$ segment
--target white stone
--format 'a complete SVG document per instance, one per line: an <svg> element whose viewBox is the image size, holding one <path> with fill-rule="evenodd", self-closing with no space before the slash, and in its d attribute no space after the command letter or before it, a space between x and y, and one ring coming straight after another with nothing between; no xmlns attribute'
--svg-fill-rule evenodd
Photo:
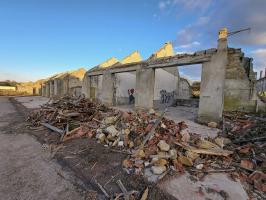
<svg viewBox="0 0 266 200"><path fill-rule="evenodd" d="M165 124L161 123L161 127L165 129L167 128Z"/></svg>
<svg viewBox="0 0 266 200"><path fill-rule="evenodd" d="M99 134L98 138L101 143L103 143L104 142L106 138L105 134L101 133L102 134Z"/></svg>
<svg viewBox="0 0 266 200"><path fill-rule="evenodd" d="M204 165L202 164L198 164L196 167L196 169L200 170L203 169Z"/></svg>
<svg viewBox="0 0 266 200"><path fill-rule="evenodd" d="M123 141L119 141L118 144L118 146L123 147L124 146L124 142Z"/></svg>
<svg viewBox="0 0 266 200"><path fill-rule="evenodd" d="M152 166L151 169L154 174L159 175L166 171L166 167L164 166Z"/></svg>
<svg viewBox="0 0 266 200"><path fill-rule="evenodd" d="M149 114L155 114L155 110L152 108L150 109L149 110Z"/></svg>
<svg viewBox="0 0 266 200"><path fill-rule="evenodd" d="M106 130L109 134L110 133L112 137L114 137L118 135L118 132L116 128L114 128L116 127L112 125L112 126L107 127Z"/></svg>
<svg viewBox="0 0 266 200"><path fill-rule="evenodd" d="M169 151L170 147L165 141L166 140L160 140L158 144L157 145L160 149L162 151Z"/></svg>
<svg viewBox="0 0 266 200"><path fill-rule="evenodd" d="M172 160L173 158L173 160L176 159L177 159L177 151L175 149L171 149L169 152L169 154Z"/></svg>

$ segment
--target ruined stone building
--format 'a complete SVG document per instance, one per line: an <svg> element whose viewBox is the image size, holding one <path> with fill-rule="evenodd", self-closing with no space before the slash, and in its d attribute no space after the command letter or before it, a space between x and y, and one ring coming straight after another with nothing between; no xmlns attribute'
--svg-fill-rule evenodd
<svg viewBox="0 0 266 200"><path fill-rule="evenodd" d="M98 99L107 104L112 105L117 105L125 103L128 96L126 92L131 88L135 88L135 108L148 109L154 107L161 99L161 91L175 99L191 99L191 89L190 84L179 76L178 67L183 66L197 64L202 64L202 69L198 117L198 121L220 121L222 117L222 112L235 110L248 111L262 110L266 107L257 97L256 86L256 75L253 70L252 59L245 56L241 49L228 48L227 42L227 38L220 37L218 41L218 47L189 54L174 54L171 43L167 43L149 58L143 61L140 56L135 56L136 60L130 58L131 54L120 62L116 59L112 58L88 71L85 75L82 90L86 97L93 99ZM124 62L126 58L128 61Z"/></svg>

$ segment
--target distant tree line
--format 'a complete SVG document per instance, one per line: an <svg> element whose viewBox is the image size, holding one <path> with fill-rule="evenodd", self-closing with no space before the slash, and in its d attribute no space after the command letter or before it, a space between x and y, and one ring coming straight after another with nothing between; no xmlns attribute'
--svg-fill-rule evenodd
<svg viewBox="0 0 266 200"><path fill-rule="evenodd" d="M8 80L4 81L0 81L0 86L16 86L18 83L19 82Z"/></svg>

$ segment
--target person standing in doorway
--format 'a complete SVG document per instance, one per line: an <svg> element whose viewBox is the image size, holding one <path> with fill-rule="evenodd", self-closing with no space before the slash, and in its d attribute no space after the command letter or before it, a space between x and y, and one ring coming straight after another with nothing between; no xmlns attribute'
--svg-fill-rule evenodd
<svg viewBox="0 0 266 200"><path fill-rule="evenodd" d="M134 104L135 102L134 91L133 87L132 89L128 89L129 99L129 104Z"/></svg>

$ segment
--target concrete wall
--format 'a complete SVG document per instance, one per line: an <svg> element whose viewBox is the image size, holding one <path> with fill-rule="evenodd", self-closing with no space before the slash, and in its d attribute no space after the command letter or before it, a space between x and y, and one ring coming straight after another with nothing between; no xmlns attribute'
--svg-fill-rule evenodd
<svg viewBox="0 0 266 200"><path fill-rule="evenodd" d="M180 78L179 80L178 87L177 98L180 99L190 99L192 96L192 90L190 85L188 81L189 80L187 80L184 78Z"/></svg>
<svg viewBox="0 0 266 200"><path fill-rule="evenodd" d="M101 100L102 98L102 92L103 92L102 90L103 84L107 84L105 83L103 83L103 75L98 75L100 76L92 76L90 79L90 86L91 86L89 90L90 90L90 98L92 99L96 99Z"/></svg>
<svg viewBox="0 0 266 200"><path fill-rule="evenodd" d="M63 96L64 89L63 80L62 78L58 78L54 80L54 95L57 97Z"/></svg>
<svg viewBox="0 0 266 200"><path fill-rule="evenodd" d="M69 93L70 95L79 96L81 95L82 87L82 80L79 79L81 78L73 77L70 76L69 79Z"/></svg>
<svg viewBox="0 0 266 200"><path fill-rule="evenodd" d="M154 96L154 100L156 101L160 101L161 97L160 92L161 90L165 90L168 92L170 92L177 91L177 87L179 79L179 76L177 67L173 67L172 70L173 68L175 72L173 73L171 73L167 71L164 69L156 69L155 72L155 77Z"/></svg>
<svg viewBox="0 0 266 200"><path fill-rule="evenodd" d="M91 82L91 77L86 73L84 76L83 80L82 81L82 93L85 97L86 98L90 98L90 94Z"/></svg>
<svg viewBox="0 0 266 200"><path fill-rule="evenodd" d="M69 80L69 88L79 87L82 86L82 81L78 78L74 77L70 77Z"/></svg>
<svg viewBox="0 0 266 200"><path fill-rule="evenodd" d="M102 84L103 84L101 97L101 101L105 104L110 106L114 105L114 97L115 99L114 92L115 76L114 74L110 73L108 71L104 73L103 76Z"/></svg>

